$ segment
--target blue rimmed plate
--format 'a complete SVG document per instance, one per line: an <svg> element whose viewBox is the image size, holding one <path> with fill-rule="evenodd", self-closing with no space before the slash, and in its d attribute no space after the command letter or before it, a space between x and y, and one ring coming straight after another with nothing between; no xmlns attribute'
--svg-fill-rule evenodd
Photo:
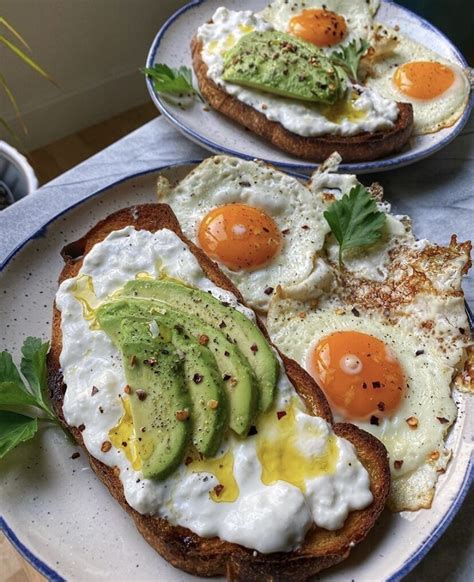
<svg viewBox="0 0 474 582"><path fill-rule="evenodd" d="M193 141L212 152L239 156L248 159L258 158L286 169L311 173L318 165L306 162L289 155L213 110L209 111L198 103L183 111L178 105L170 103L157 94L151 81L147 77L147 87L153 101L162 114L181 132ZM193 0L171 16L158 33L151 46L146 64L149 68L155 63L164 63L174 67L185 65L191 67L190 41L200 25L210 19L217 7L223 5L236 10L248 9L258 11L268 4L268 0ZM389 170L408 165L427 157L444 147L458 135L468 120L474 101L474 93L471 92L470 101L460 119L452 126L431 134L413 137L402 152L376 161L341 165L339 171L359 174ZM423 44L462 67L468 66L462 55L446 36L425 20L408 10L392 2L382 1L375 20L392 26L399 25L402 33Z"/></svg>
<svg viewBox="0 0 474 582"><path fill-rule="evenodd" d="M137 532L132 522L95 477L83 455L74 460L70 457L76 450L58 430L48 429L41 432L38 439L20 446L0 463L0 527L25 558L50 580L63 580L97 582L113 577L118 580L181 582L199 580L175 569L157 555ZM26 335L49 337L51 309L62 264L60 250L65 243L76 239L98 221L119 208L155 200L156 177L161 173L173 182L180 179L196 165L195 161L133 175L94 194L58 215L19 246L0 258L0 349L6 348L16 356ZM399 580L419 562L443 533L461 505L473 478L471 437L474 426L474 403L467 397L457 395L460 414L448 441L454 456L446 473L441 476L432 509L397 515L386 512L365 541L355 549L348 560L324 573L324 579L336 582L342 580Z"/></svg>

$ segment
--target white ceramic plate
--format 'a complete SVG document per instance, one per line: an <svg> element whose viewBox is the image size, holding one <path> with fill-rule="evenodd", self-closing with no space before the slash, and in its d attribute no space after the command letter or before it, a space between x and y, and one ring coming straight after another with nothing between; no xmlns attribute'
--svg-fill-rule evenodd
<svg viewBox="0 0 474 582"><path fill-rule="evenodd" d="M318 166L289 155L213 110L207 111L197 102L187 109L183 110L160 97L156 92L151 81L147 77L147 85L151 98L162 114L174 124L176 128L193 141L214 153L224 153L249 159L258 158L287 169L298 171L311 172ZM175 67L183 65L191 67L190 41L200 25L211 18L217 7L224 5L235 10L249 9L257 12L268 4L270 0L193 0L171 16L158 33L151 46L147 60L147 67L152 67L154 63L163 63ZM432 154L444 147L458 135L468 120L474 101L474 95L472 91L470 101L463 115L453 126L428 135L413 137L402 152L373 162L342 164L338 170L342 173L365 173L388 170L411 164ZM463 56L447 37L425 20L395 3L383 1L376 16L376 20L391 26L399 25L402 33L423 44L460 66L468 67Z"/></svg>
<svg viewBox="0 0 474 582"><path fill-rule="evenodd" d="M38 438L20 446L0 463L0 527L26 559L49 579L91 582L111 579L144 581L183 582L197 579L173 568L149 547L128 517L93 474L83 454L76 461L70 458L76 450L59 430L51 428L41 432ZM0 349L8 349L16 358L26 335L49 338L52 304L57 287L56 281L63 266L60 251L64 244L78 238L99 220L121 207L154 200L156 179L159 169L132 176L95 194L59 215L6 257L0 257ZM467 398L456 396L460 413L450 437L453 459L446 473L440 479L432 510L391 516L387 511L365 541L353 551L348 560L324 573L325 580L336 581L347 580L366 581L399 580L417 564L442 534L460 506L473 477L471 462L474 403ZM162 173L172 181L181 179L196 164L190 163L162 169Z"/></svg>

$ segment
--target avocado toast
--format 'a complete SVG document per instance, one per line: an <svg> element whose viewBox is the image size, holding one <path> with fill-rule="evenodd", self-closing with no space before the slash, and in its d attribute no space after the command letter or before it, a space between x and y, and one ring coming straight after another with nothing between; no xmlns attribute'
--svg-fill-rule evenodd
<svg viewBox="0 0 474 582"><path fill-rule="evenodd" d="M133 519L145 539L166 559L175 566L194 574L207 576L225 574L231 579L246 580L260 580L266 578L301 580L345 558L353 545L364 538L383 509L389 489L389 473L385 449L377 440L352 425L334 424L334 434L351 442L355 447L358 457L368 473L373 500L365 509L351 511L342 528L331 531L312 525L299 548L289 551L264 553L214 537L203 537L180 525L174 525L167 519L134 510L125 498L123 485L117 467L109 466L86 451L93 469L112 494ZM148 464L149 474L160 478L178 462L182 464L182 443L193 442L196 448L211 454L222 434L222 426L229 422L224 413L215 416L210 425L202 418L192 426L210 426L203 439L194 437L191 427L186 428L186 411L193 410L192 400L200 390L213 412L219 411L219 404L225 400L217 381L208 380L210 363L202 363L205 372L196 377L195 394L185 388L190 383L185 370L180 375L176 372L213 340L212 331L196 342L183 338L191 330L193 318L188 305L187 313L192 322L181 321L177 326L173 310L179 311L183 304L174 300L172 309L166 310L167 292L178 282L164 279L170 285L164 290L153 289L154 283L145 279L140 283L135 280L127 285L107 303L102 303L98 310L100 325L121 348L128 383L123 391L142 405L152 400L154 386L163 374L165 381L176 384L170 392L183 414L175 419L180 423L172 439L175 452L161 460L157 458ZM58 282L63 283L76 276L93 248L115 232L128 227L147 232L172 231L194 255L206 277L222 290L229 291L242 303L241 296L230 282L206 256L183 236L178 223L167 205L149 204L119 211L102 221L81 239L65 247L63 254L66 263ZM62 313L55 306L51 347L48 363L49 384L56 412L79 444L83 444L88 427L66 423L63 407L68 388L64 382L60 361L63 344L61 324ZM243 433L249 424L271 404L272 397L265 385L272 385L271 377L275 369L275 357L268 354L247 370L258 398L247 406L238 399L243 419L234 426ZM327 403L321 392L307 374L295 362L280 356L288 377L310 413L332 424L332 417ZM142 327L144 313L161 301L159 317L178 337L167 336L161 331L151 330L151 335ZM268 335L257 319L258 328L244 325L243 334L251 333L252 354L264 352ZM224 324L221 329L235 324L236 319L221 319L211 297L207 312ZM158 380L143 377L166 361L158 374ZM137 380L147 386L146 399L136 387ZM181 342L180 352L189 352L190 356L174 359ZM134 420L145 424L149 421L133 411ZM220 344L214 356L214 365L218 366ZM133 313L133 317L120 315L120 309ZM155 414L165 418L168 413L155 410ZM138 414L147 415L151 409L138 410ZM152 362L158 350L161 362ZM140 364L147 360L150 370ZM168 415L168 428L174 419ZM228 414L232 417L232 407L227 407ZM167 364L176 374L166 371ZM121 340L114 338L119 330ZM233 364L239 372L239 361Z"/></svg>

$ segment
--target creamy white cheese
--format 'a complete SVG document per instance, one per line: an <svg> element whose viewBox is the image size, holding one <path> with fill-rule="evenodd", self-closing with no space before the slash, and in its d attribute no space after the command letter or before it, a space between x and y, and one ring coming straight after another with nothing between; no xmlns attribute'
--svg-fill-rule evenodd
<svg viewBox="0 0 474 582"><path fill-rule="evenodd" d="M395 101L384 98L374 91L360 85L353 85L359 95L353 104L354 109L364 113L363 118L355 119L344 118L339 123L326 118L317 104L307 104L226 82L222 78L224 63L223 54L238 42L241 37L251 31L263 31L272 30L273 26L259 15L255 14L251 11L232 11L220 6L212 17L212 22L204 24L198 29L197 36L203 42L202 57L208 68L207 76L231 95L262 113L267 119L281 123L286 129L298 135L309 137L327 134L352 135L366 131L373 132L392 128L398 116L398 107Z"/></svg>
<svg viewBox="0 0 474 582"><path fill-rule="evenodd" d="M121 449L113 447L107 453L101 450L102 442L109 440L109 432L124 414L121 399L126 382L119 352L103 331L91 329L84 316L83 307L74 294L77 277L62 282L56 297L56 305L60 309L63 347L60 362L67 388L63 408L66 421L73 426L85 425L82 434L85 446L92 455L107 465L118 467L127 503L141 513L164 517L171 523L187 527L203 537L216 536L262 552L289 551L299 546L312 522L331 531L342 527L349 511L366 507L372 500L368 474L358 459L351 443L333 435L331 427L323 419L311 416L300 410L296 413L296 426L301 435L298 446L306 455L317 455L329 434L335 439L338 455L335 469L332 473L305 480L306 491L282 480L267 486L261 480L261 467L254 438L240 440L230 435L223 444L222 453L232 449L234 460L233 472L240 492L236 501L216 503L208 494L218 482L212 473L193 472L183 465L165 481L146 480L140 471L135 471ZM164 230L153 233L128 227L111 234L88 253L78 276L87 275L91 278L97 299L103 300L142 272L157 277L161 271L221 297L223 292L215 287L205 276L194 256L173 232ZM278 407L285 408L297 395L283 370L278 381L277 398ZM318 437L312 445L304 437L308 424ZM225 298L237 306L236 298L226 292ZM239 305L240 310L248 316L253 312Z"/></svg>

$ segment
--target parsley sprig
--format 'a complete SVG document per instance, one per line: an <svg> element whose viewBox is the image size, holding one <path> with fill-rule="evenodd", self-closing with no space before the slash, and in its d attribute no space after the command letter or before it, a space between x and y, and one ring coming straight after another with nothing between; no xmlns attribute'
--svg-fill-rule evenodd
<svg viewBox="0 0 474 582"><path fill-rule="evenodd" d="M0 459L19 444L34 437L38 429L38 421L53 422L60 425L52 410L47 393L47 380L46 357L50 342L42 342L39 338L28 337L23 344L20 366L21 375L9 352L0 352Z"/></svg>
<svg viewBox="0 0 474 582"><path fill-rule="evenodd" d="M382 230L386 221L386 214L378 210L375 202L366 188L358 184L339 200L332 203L324 213L324 217L328 223L339 245L339 263L342 267L343 252L348 249L371 245L378 241L382 235Z"/></svg>
<svg viewBox="0 0 474 582"><path fill-rule="evenodd" d="M150 68L142 68L141 71L152 79L155 90L160 94L169 95L192 95L197 97L203 102L205 102L199 91L193 84L192 70L184 65L176 69L163 64L156 64Z"/></svg>
<svg viewBox="0 0 474 582"><path fill-rule="evenodd" d="M354 40L347 45L342 47L338 50L331 53L330 58L338 73L342 77L347 77L350 81L359 82L358 71L360 61L366 52L370 45L367 41L363 39Z"/></svg>

